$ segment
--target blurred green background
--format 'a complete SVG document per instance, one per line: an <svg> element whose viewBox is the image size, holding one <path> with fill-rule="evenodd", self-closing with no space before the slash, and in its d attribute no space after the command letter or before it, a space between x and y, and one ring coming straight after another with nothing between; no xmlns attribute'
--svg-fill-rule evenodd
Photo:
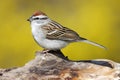
<svg viewBox="0 0 120 80"><path fill-rule="evenodd" d="M74 30L80 34L80 36L84 37L90 40L94 41L103 45L107 47L109 49L106 51L100 48L84 43L75 43L71 44L62 50L64 54L70 58L70 59L75 60L99 59L103 58L110 59L115 61L120 62L120 33L120 0L4 0L0 2L0 31L0 67L3 68L11 67L16 66L21 66L23 65L30 60L34 58L35 55L35 51L43 49L37 45L34 40L31 33L30 23L26 21L36 10L40 10L46 13L49 17L65 26L70 28Z"/></svg>

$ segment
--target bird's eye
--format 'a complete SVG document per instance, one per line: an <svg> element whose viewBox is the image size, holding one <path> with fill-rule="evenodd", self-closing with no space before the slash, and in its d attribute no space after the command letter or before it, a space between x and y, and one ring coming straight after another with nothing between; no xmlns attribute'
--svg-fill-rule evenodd
<svg viewBox="0 0 120 80"><path fill-rule="evenodd" d="M49 18L45 17L44 18L40 18L41 20L45 20Z"/></svg>
<svg viewBox="0 0 120 80"><path fill-rule="evenodd" d="M39 20L38 16L37 18L34 18L34 20Z"/></svg>

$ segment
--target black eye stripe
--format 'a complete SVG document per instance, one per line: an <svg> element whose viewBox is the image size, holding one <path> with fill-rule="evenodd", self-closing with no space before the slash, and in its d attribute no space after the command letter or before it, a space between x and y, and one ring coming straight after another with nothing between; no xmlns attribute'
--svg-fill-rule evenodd
<svg viewBox="0 0 120 80"><path fill-rule="evenodd" d="M39 18L33 18L33 20L39 20Z"/></svg>
<svg viewBox="0 0 120 80"><path fill-rule="evenodd" d="M45 17L44 18L40 18L41 20L45 20L49 18Z"/></svg>
<svg viewBox="0 0 120 80"><path fill-rule="evenodd" d="M37 18L33 18L33 20L44 20L49 19L47 17L41 18L35 17Z"/></svg>

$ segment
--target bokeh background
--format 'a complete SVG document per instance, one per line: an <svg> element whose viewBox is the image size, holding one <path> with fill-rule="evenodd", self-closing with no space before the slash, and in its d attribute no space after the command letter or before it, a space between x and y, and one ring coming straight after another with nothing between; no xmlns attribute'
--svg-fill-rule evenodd
<svg viewBox="0 0 120 80"><path fill-rule="evenodd" d="M30 23L26 21L36 10L40 10L46 13L49 17L65 26L70 28L74 30L80 34L80 36L84 37L90 40L94 41L103 45L107 47L108 49L109 50L104 50L100 48L84 43L75 43L71 44L62 50L65 55L69 57L69 59L76 60L98 59L110 59L115 61L120 62L120 10L120 0L2 0L0 3L0 68L6 68L16 66L21 66L23 65L30 60L34 58L35 54L35 51L43 49L37 45L34 40L31 33Z"/></svg>

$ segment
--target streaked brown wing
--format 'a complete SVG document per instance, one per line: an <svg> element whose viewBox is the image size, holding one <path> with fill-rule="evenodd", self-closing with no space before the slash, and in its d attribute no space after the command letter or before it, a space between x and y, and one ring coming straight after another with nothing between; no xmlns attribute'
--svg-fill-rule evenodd
<svg viewBox="0 0 120 80"><path fill-rule="evenodd" d="M74 31L68 28L64 27L63 27L57 23L56 25L56 22L52 23L50 23L48 27L47 25L46 28L44 25L43 29L47 30L47 33L46 38L54 40L58 40L71 41L69 42L76 41L81 39L85 39L80 37L79 36L75 31ZM57 27L56 28L56 26L57 26Z"/></svg>

